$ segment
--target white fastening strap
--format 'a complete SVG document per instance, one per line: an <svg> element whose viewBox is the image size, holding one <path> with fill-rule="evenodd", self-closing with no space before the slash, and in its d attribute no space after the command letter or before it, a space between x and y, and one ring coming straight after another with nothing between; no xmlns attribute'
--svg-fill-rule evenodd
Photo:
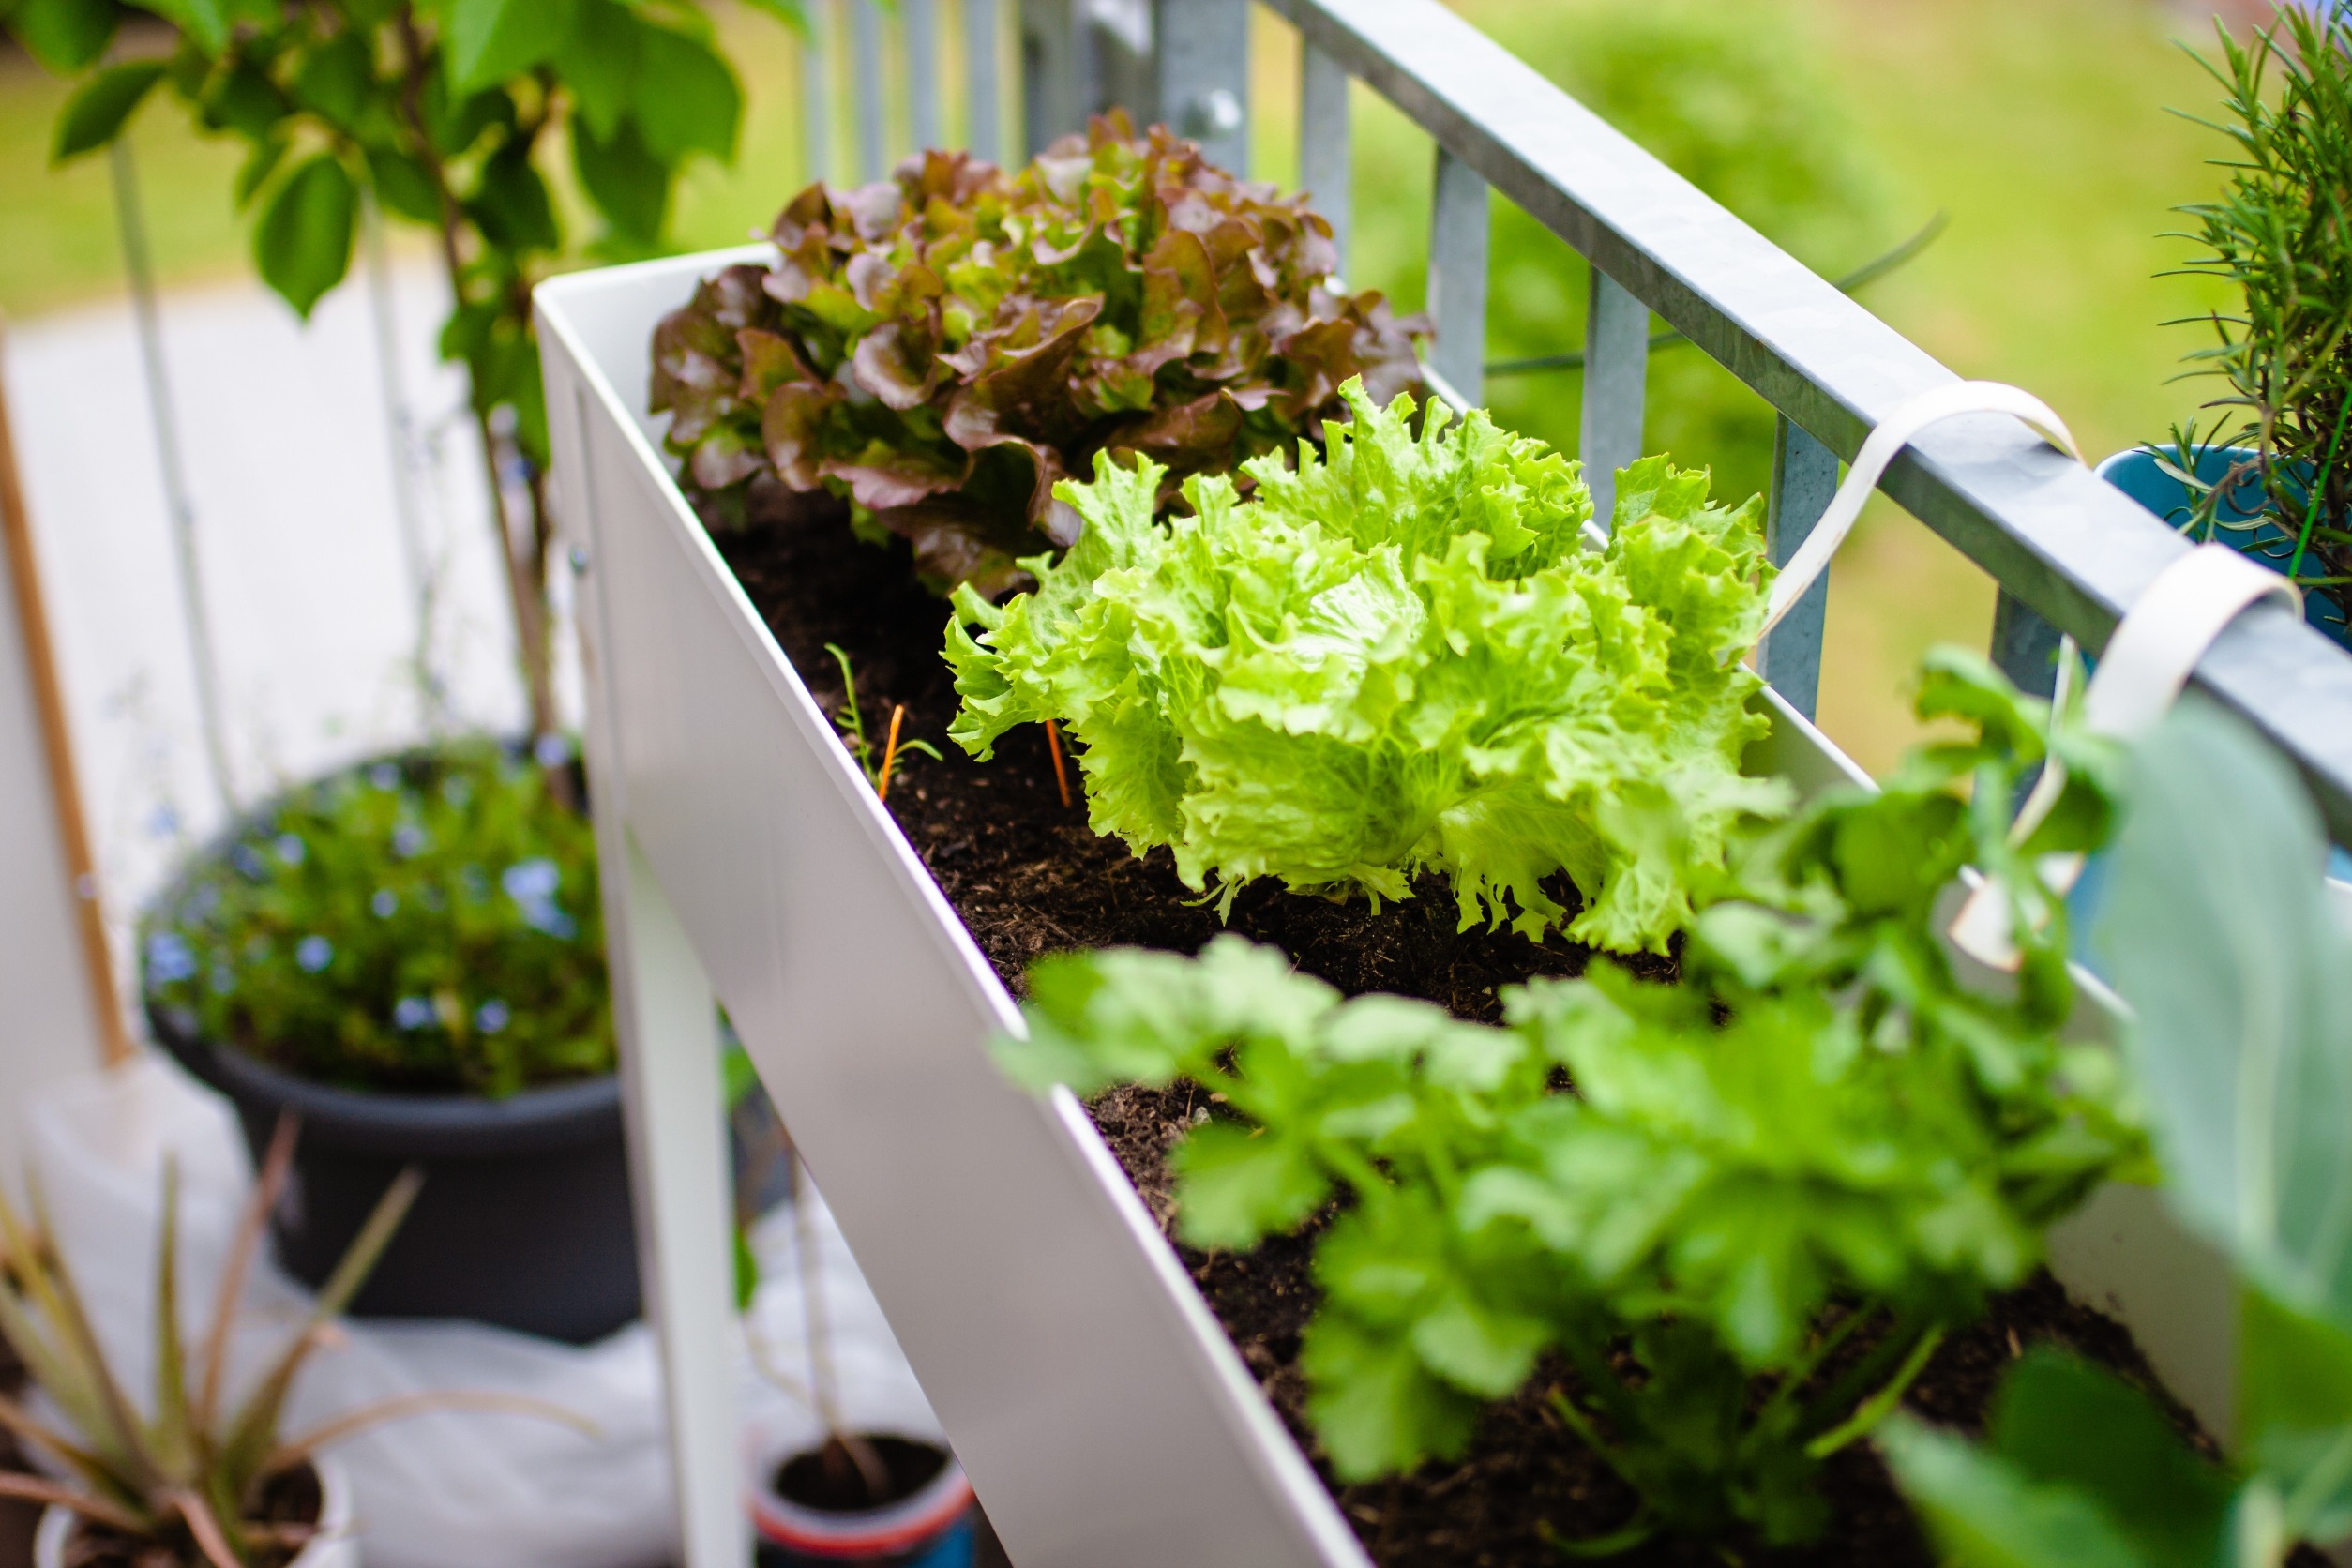
<svg viewBox="0 0 2352 1568"><path fill-rule="evenodd" d="M2208 542L2188 551L2159 574L2118 624L2084 694L2084 723L2093 732L2120 740L2134 740L2154 726L2177 701L2200 659L2237 615L2262 598L2276 596L2299 614L2301 600L2297 585L2224 545ZM1995 968L2013 969L2019 960L2010 935L2008 901L1998 878L1988 878L1973 891L1949 930L1959 948ZM2022 843L2054 807L2065 785L2062 766L2053 755L2012 828L2011 843ZM2043 878L2060 897L2070 891L2084 868L2082 855L2053 855L2043 863ZM2073 663L2071 639L2061 649L2062 671ZM2054 707L2053 733L2059 718Z"/></svg>
<svg viewBox="0 0 2352 1568"><path fill-rule="evenodd" d="M2080 454L2063 421L2043 402L2017 387L1994 382L1959 382L1930 390L1903 404L1872 430L1826 510L1774 582L1763 628L1767 632L1786 615L1826 569L1888 467L1922 430L1944 419L1972 414L2008 414L2025 422L2079 462Z"/></svg>

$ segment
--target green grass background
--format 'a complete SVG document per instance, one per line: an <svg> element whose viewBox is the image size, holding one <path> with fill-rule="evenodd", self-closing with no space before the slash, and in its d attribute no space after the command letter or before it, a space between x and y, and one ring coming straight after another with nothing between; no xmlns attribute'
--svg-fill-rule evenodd
<svg viewBox="0 0 2352 1568"><path fill-rule="evenodd" d="M2197 329L2161 324L2216 303L2207 284L2161 275L2183 257L2166 209L2211 191L2216 137L2167 111L2208 112L2217 93L2176 38L2209 38L2209 26L2153 0L1456 0L1459 10L1613 119L1821 272L1842 274L1945 212L1951 227L1926 254L1863 294L1869 308L1964 375L2016 381L2054 403L2094 456L2164 431L2201 394L2169 379ZM1918 654L1937 640L1984 644L1994 598L1990 580L1914 521L1878 502L1835 567L1821 716L1830 731L1877 770L1913 735L1907 687ZM50 167L49 129L65 91L20 55L0 55L0 311L18 320L120 291L121 270L103 158ZM732 167L700 166L682 181L672 227L682 248L731 244L764 223L802 177L798 48L774 22L746 13L723 24L749 98L741 152ZM157 263L168 284L193 284L242 275L245 229L227 194L239 154L158 99L134 129ZM1425 138L1358 88L1354 279L1419 307L1431 156ZM1654 355L1649 394L1651 444L1714 470L1719 491L1741 496L1763 486L1769 468L1770 412L1695 349ZM1521 215L1499 202L1489 348L1498 357L1557 351L1581 342L1582 264ZM1255 57L1253 172L1289 184L1294 173L1296 37L1260 11ZM1574 449L1578 376L1571 373L1498 381L1490 390L1500 416Z"/></svg>

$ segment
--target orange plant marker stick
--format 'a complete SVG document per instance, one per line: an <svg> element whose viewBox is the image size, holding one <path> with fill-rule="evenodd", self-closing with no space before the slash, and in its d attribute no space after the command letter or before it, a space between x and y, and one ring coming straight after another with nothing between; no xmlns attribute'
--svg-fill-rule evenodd
<svg viewBox="0 0 2352 1568"><path fill-rule="evenodd" d="M1049 718L1046 722L1047 734L1062 802L1065 808L1071 807L1073 802L1056 721Z"/></svg>
<svg viewBox="0 0 2352 1568"><path fill-rule="evenodd" d="M877 787L878 798L886 802L896 753L898 747L900 731L905 709L902 703L894 706L885 746L885 754L880 773Z"/></svg>

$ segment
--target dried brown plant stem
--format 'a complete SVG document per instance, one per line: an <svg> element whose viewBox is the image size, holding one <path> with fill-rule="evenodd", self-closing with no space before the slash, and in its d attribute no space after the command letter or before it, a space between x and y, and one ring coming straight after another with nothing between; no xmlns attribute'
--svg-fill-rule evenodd
<svg viewBox="0 0 2352 1568"><path fill-rule="evenodd" d="M1062 803L1066 809L1074 806L1057 722L1049 717L1045 722L1046 731Z"/></svg>
<svg viewBox="0 0 2352 1568"><path fill-rule="evenodd" d="M905 708L904 703L894 705L886 738L884 755L878 776L877 792L879 800L886 802L896 757L897 753Z"/></svg>
<svg viewBox="0 0 2352 1568"><path fill-rule="evenodd" d="M839 1402L836 1369L832 1356L829 1314L822 1296L823 1282L816 1256L818 1234L811 1195L814 1189L806 1165L794 1152L793 1192L795 1255L810 1362L809 1392L814 1408L828 1435L819 1456L828 1471L837 1474L844 1462L852 1467L867 1488L869 1499L880 1501L888 1492L889 1472L871 1444L849 1429Z"/></svg>

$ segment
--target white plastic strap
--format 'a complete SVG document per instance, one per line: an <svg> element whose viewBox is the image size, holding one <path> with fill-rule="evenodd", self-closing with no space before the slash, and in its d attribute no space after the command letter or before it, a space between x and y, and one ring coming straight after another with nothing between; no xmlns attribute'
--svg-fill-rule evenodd
<svg viewBox="0 0 2352 1568"><path fill-rule="evenodd" d="M2008 414L2028 424L2079 462L2080 454L2062 419L2044 403L2016 386L1992 382L1959 382L1933 389L1904 403L1872 430L1821 518L1774 581L1763 630L1775 626L1827 568L1888 467L1922 430L1947 418L1974 414Z"/></svg>
<svg viewBox="0 0 2352 1568"><path fill-rule="evenodd" d="M2177 701L2200 659L2237 615L2262 598L2276 596L2299 614L2301 596L2294 583L2224 545L2210 542L2192 550L2160 573L2119 623L2084 694L2084 718L2090 731L2120 740L2134 740L2154 726ZM2011 939L2009 901L1997 878L1988 878L1973 891L1949 932L1959 948L1996 969L2013 969L2019 960ZM2012 828L2011 843L2021 843L2040 824L2064 790L2064 769L2053 754ZM2079 853L2048 857L2042 867L2044 880L2062 897L2078 881L2085 861ZM2071 639L2061 647L2061 680L2073 663ZM2054 732L2066 694L2061 686L2052 716Z"/></svg>

